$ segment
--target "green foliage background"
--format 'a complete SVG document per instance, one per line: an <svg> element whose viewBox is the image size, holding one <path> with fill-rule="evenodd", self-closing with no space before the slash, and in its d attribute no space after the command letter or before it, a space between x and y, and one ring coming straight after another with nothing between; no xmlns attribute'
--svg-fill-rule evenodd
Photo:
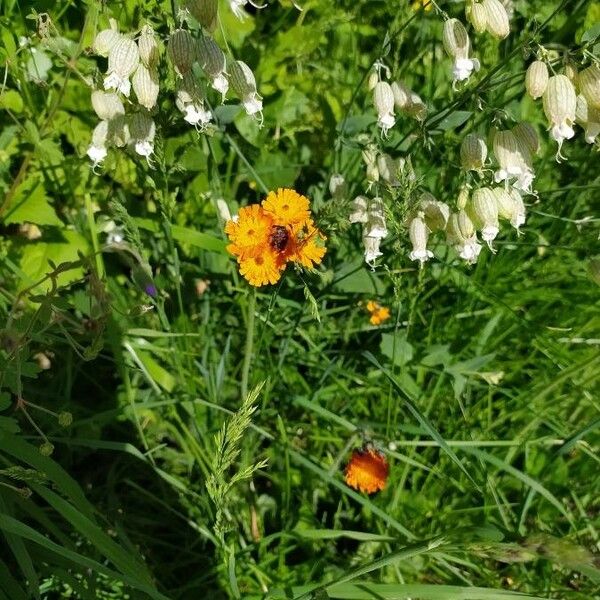
<svg viewBox="0 0 600 600"><path fill-rule="evenodd" d="M264 102L264 127L241 112L234 99L216 110L218 126L202 135L184 123L173 102L174 74L162 66L157 145L152 167L128 150L111 151L103 166L92 172L85 153L97 118L90 103L90 83L99 83L105 64L88 50L96 34L113 16L126 33L150 22L164 42L176 23L171 2L5 1L1 4L0 187L0 598L441 598L600 598L599 541L599 288L587 274L589 259L598 253L598 152L579 136L565 144L566 161L557 165L541 107L523 94L524 71L538 42L553 52L556 69L596 51L600 4L591 0L516 0L511 34L504 42L471 34L483 68L464 89L451 90L450 62L442 51L440 14L413 10L409 2L306 0L303 13L281 0L239 22L223 2L217 40L254 69ZM410 157L419 187L452 204L463 182L458 151L463 135L522 120L534 123L543 141L535 165L538 199L532 197L523 237L503 230L496 255L483 252L477 265L468 268L440 241L433 248L437 258L420 271L411 261L403 217L411 206L414 188L386 191L392 235L385 241L382 265L374 272L363 264L360 232L346 222L350 200L367 188L360 150L373 139L394 157ZM288 272L279 286L260 289L255 299L228 255L215 200L224 198L233 212L281 185L306 193L328 238L328 254L318 273ZM381 59L428 103L429 116L422 126L402 116L386 141L380 139L366 79L374 61ZM368 439L385 451L392 468L386 490L369 498L345 486L342 469L350 451ZM392 308L393 319L372 328L362 304L370 298ZM344 201L332 200L327 183L334 172L343 173L350 189ZM117 224L133 252L106 247L107 233ZM263 384L245 399L240 389L245 358L250 357L250 388ZM144 295L146 261L152 267L159 298ZM464 2L438 2L441 9L462 19ZM52 365L43 371L40 352Z"/></svg>

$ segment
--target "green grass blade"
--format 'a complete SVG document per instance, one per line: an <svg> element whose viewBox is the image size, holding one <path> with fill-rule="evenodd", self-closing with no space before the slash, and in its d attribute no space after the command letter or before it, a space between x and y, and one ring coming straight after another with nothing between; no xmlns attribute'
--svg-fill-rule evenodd
<svg viewBox="0 0 600 600"><path fill-rule="evenodd" d="M474 480L469 472L452 449L448 446L442 436L435 428L426 416L419 411L409 393L386 368L381 365L374 355L369 352L365 352L364 356L385 375L397 391L401 394L402 400L410 412L419 423L426 433L436 441L440 447L448 456L461 470L480 492L481 489L478 483Z"/></svg>

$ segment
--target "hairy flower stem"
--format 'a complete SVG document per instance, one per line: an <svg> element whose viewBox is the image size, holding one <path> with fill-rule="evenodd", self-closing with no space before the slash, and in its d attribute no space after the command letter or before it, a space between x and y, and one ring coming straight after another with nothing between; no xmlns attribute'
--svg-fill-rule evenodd
<svg viewBox="0 0 600 600"><path fill-rule="evenodd" d="M248 384L254 341L254 327L256 303L256 289L252 288L249 298L247 319L246 326L246 340L243 365L242 369L241 390L242 399L246 397L248 393Z"/></svg>

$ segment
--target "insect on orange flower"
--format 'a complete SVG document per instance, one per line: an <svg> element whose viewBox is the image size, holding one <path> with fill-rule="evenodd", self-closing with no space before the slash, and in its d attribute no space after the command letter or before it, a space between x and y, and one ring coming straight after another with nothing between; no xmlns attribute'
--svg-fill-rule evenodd
<svg viewBox="0 0 600 600"><path fill-rule="evenodd" d="M309 269L321 263L326 250L322 243L325 239L322 233L315 227L311 217L309 200L293 190L281 188L274 192L270 192L260 205L253 205L240 209L238 218L227 222L225 231L231 242L226 249L238 259L240 272L252 285L258 286L277 283L289 262L297 263Z"/></svg>
<svg viewBox="0 0 600 600"><path fill-rule="evenodd" d="M347 485L361 492L371 494L384 489L389 475L389 465L384 455L373 448L372 446L367 445L362 448L354 450L348 463L345 470L345 480Z"/></svg>

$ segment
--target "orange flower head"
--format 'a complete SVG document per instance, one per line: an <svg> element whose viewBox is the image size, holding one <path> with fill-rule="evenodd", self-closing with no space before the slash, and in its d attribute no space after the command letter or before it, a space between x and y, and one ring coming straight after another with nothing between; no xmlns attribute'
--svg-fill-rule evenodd
<svg viewBox="0 0 600 600"><path fill-rule="evenodd" d="M309 268L320 263L327 250L323 244L325 237L314 225L310 213L310 204L308 199L293 190L279 189L275 192L270 192L260 205L253 205L240 209L238 219L226 222L225 231L231 242L227 247L228 251L237 258L241 274L246 278L251 285L258 286L277 283L288 262L293 262Z"/></svg>
<svg viewBox="0 0 600 600"><path fill-rule="evenodd" d="M262 206L266 213L271 216L276 225L287 226L301 226L311 222L310 213L310 201L304 196L291 189L280 188L275 192L270 192L262 202Z"/></svg>
<svg viewBox="0 0 600 600"><path fill-rule="evenodd" d="M259 205L250 205L239 210L239 215L237 221L229 220L225 226L225 231L232 243L226 247L229 252L240 259L260 254L264 246L268 245L270 231L273 223L270 217L266 215Z"/></svg>
<svg viewBox="0 0 600 600"><path fill-rule="evenodd" d="M370 447L354 450L346 467L345 474L345 478L346 484L354 489L364 493L371 494L384 489L389 475L389 466L385 456L381 453Z"/></svg>
<svg viewBox="0 0 600 600"><path fill-rule="evenodd" d="M390 313L390 309L382 306L378 303L372 300L368 301L366 306L367 310L370 314L370 322L374 325L378 325L389 319L391 315Z"/></svg>

